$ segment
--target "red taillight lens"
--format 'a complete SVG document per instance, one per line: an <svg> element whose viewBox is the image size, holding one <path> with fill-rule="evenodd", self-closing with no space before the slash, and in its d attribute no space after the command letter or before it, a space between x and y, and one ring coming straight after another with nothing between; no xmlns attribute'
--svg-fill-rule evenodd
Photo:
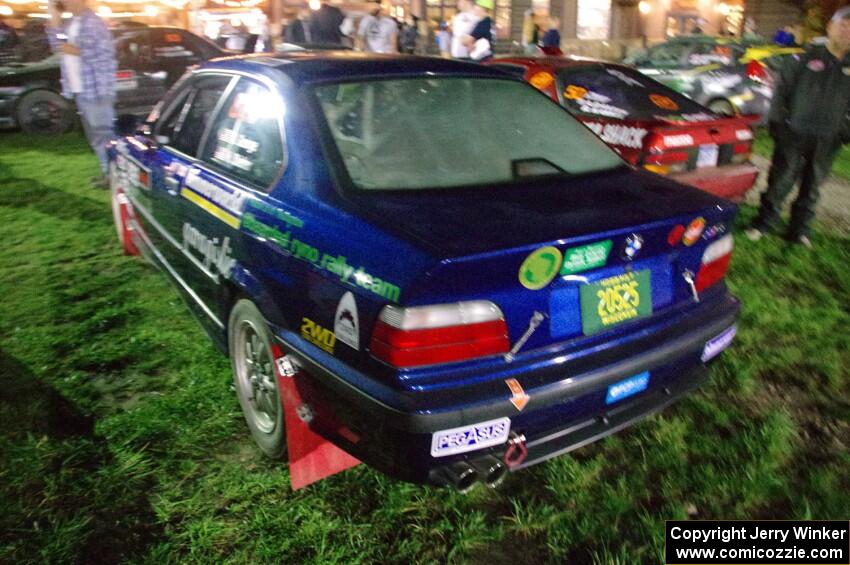
<svg viewBox="0 0 850 565"><path fill-rule="evenodd" d="M767 70L763 64L756 60L753 60L746 64L746 74L751 79L760 82L766 82L768 78Z"/></svg>
<svg viewBox="0 0 850 565"><path fill-rule="evenodd" d="M456 304L405 308L387 306L381 313L372 334L370 349L375 357L397 367L412 367L452 362L508 352L510 348L506 324L498 307L487 301L474 301Z"/></svg>
<svg viewBox="0 0 850 565"><path fill-rule="evenodd" d="M699 292L712 286L724 278L728 270L731 258L733 247L733 239L731 233L719 239L707 247L702 258L702 263L697 275L695 282L696 290Z"/></svg>
<svg viewBox="0 0 850 565"><path fill-rule="evenodd" d="M135 72L131 70L120 70L115 73L115 80L124 80L131 79L135 78Z"/></svg>

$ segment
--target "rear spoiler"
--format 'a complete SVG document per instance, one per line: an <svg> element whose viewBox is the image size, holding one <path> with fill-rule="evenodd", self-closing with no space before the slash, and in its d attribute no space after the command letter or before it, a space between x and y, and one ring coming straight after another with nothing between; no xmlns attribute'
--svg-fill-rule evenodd
<svg viewBox="0 0 850 565"><path fill-rule="evenodd" d="M692 125L696 127L715 126L745 125L750 126L762 117L758 115L737 115L735 116L726 116L711 120L692 122L688 122L672 120L668 120L663 118L657 118L652 120L641 123L647 126L652 125L661 126L680 127Z"/></svg>

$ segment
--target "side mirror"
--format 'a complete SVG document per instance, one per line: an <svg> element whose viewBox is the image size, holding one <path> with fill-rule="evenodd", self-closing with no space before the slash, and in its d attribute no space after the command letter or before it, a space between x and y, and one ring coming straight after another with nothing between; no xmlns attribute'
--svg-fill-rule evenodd
<svg viewBox="0 0 850 565"><path fill-rule="evenodd" d="M137 116L130 114L122 114L116 119L115 128L117 134L122 137L127 136L131 136L136 134L141 120Z"/></svg>
<svg viewBox="0 0 850 565"><path fill-rule="evenodd" d="M168 145L171 141L169 136L163 135L156 135L154 139L158 144L163 145Z"/></svg>

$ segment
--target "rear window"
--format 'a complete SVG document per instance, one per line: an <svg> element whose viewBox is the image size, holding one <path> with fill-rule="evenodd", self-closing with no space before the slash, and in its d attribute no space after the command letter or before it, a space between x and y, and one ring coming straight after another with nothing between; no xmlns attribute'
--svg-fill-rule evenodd
<svg viewBox="0 0 850 565"><path fill-rule="evenodd" d="M703 106L634 70L620 67L607 67L602 65L575 69L562 69L559 73L559 78L563 103L570 113L584 117L603 117L625 120L650 120L660 118L676 121L704 121L718 118Z"/></svg>
<svg viewBox="0 0 850 565"><path fill-rule="evenodd" d="M621 159L566 112L526 84L510 80L462 78L416 78L335 84L317 87L315 91L335 144L350 178L356 187L369 190L445 188L514 182L536 177L554 177L581 174L609 169L622 165Z"/></svg>

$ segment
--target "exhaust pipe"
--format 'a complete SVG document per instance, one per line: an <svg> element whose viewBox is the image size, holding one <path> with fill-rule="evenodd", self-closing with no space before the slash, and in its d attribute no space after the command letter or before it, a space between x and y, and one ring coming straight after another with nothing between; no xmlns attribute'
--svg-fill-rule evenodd
<svg viewBox="0 0 850 565"><path fill-rule="evenodd" d="M501 460L489 455L475 460L471 463L480 476L482 481L490 488L495 488L503 481L507 474L508 468Z"/></svg>
<svg viewBox="0 0 850 565"><path fill-rule="evenodd" d="M442 468L442 477L447 485L453 488L458 492L464 494L470 491L477 483L479 479L479 473L475 468L465 461L457 461Z"/></svg>

